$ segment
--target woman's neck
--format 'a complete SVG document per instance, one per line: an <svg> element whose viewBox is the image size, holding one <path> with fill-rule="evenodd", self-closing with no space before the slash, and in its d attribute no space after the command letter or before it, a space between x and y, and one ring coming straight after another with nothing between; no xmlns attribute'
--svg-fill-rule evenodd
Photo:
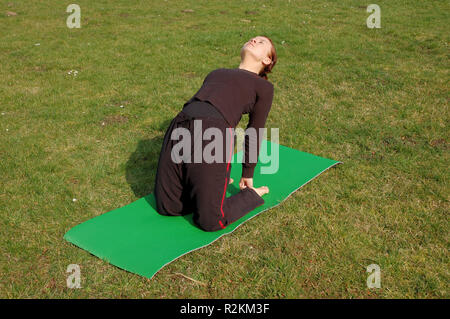
<svg viewBox="0 0 450 319"><path fill-rule="evenodd" d="M257 75L259 75L260 69L260 67L256 65L250 65L242 63L241 63L238 68L241 69L242 69L255 73Z"/></svg>

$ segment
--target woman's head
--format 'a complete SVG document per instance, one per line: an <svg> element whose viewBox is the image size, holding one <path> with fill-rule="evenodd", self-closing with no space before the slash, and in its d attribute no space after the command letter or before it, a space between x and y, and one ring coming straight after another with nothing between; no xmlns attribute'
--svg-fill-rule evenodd
<svg viewBox="0 0 450 319"><path fill-rule="evenodd" d="M241 64L249 65L256 68L258 75L266 79L267 79L267 74L271 72L277 61L277 56L275 48L271 39L266 36L257 36L252 38L247 42L243 46L241 50Z"/></svg>

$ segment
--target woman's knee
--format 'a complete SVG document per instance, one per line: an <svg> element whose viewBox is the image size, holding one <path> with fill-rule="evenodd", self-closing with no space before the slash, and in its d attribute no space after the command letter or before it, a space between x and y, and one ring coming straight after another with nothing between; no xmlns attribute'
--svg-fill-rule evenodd
<svg viewBox="0 0 450 319"><path fill-rule="evenodd" d="M166 212L162 210L156 209L158 210L156 210L158 214L165 216L172 216Z"/></svg>
<svg viewBox="0 0 450 319"><path fill-rule="evenodd" d="M217 222L205 221L201 219L200 219L196 221L197 226L201 229L207 232L214 232L223 229L223 228L218 220Z"/></svg>
<svg viewBox="0 0 450 319"><path fill-rule="evenodd" d="M156 210L158 214L165 216L181 216L182 214L180 210L178 209L173 209L175 208L168 206L170 205L165 205L160 201L157 200L156 203Z"/></svg>
<svg viewBox="0 0 450 319"><path fill-rule="evenodd" d="M156 211L161 215L166 216L182 216L188 214L184 212L183 211L179 212L178 211L176 212L172 211L160 210L162 209Z"/></svg>
<svg viewBox="0 0 450 319"><path fill-rule="evenodd" d="M219 224L215 225L205 225L199 226L201 229L207 232L214 232L218 231L222 229Z"/></svg>

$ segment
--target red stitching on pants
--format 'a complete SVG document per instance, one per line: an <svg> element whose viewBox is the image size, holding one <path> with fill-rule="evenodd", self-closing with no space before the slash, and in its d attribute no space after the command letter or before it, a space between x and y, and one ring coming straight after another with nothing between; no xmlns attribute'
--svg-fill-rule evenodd
<svg viewBox="0 0 450 319"><path fill-rule="evenodd" d="M230 155L229 160L227 166L227 171L226 171L228 174L230 163L231 163L231 159L233 152L233 147L232 149L233 141L233 137L231 129L231 127L229 127L231 133L230 146ZM221 205L221 209L222 217L224 217L223 206L224 199L225 197L228 179L226 176L224 188ZM222 221L219 220L219 223L222 229L226 228L225 227L222 222Z"/></svg>

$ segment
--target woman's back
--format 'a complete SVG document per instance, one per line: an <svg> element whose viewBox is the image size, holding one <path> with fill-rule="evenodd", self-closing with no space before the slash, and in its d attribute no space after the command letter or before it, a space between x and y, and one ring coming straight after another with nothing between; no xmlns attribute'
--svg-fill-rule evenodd
<svg viewBox="0 0 450 319"><path fill-rule="evenodd" d="M254 73L243 69L236 68L232 69L221 68L212 71L207 75L201 87L188 102L184 104L183 108L195 98L204 101L209 101L221 112L228 123L232 127L236 127L240 120L243 114L253 113L259 120L257 126L263 127L271 106L273 97L273 84Z"/></svg>

